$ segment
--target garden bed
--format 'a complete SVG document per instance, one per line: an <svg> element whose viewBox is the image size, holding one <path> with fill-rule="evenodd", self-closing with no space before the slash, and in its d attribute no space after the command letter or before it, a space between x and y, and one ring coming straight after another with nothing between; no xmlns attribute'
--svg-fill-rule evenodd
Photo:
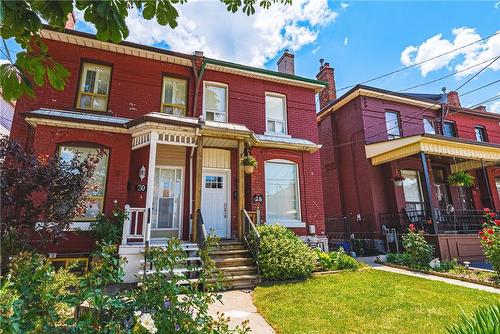
<svg viewBox="0 0 500 334"><path fill-rule="evenodd" d="M488 286L496 288L500 288L499 280L496 277L495 273L493 272L482 270L466 269L463 267L459 267L462 269L455 269L449 272L443 272L431 270L425 270L413 268L397 264L377 261L377 263L391 267L416 272L423 273L440 277L458 280L466 282Z"/></svg>

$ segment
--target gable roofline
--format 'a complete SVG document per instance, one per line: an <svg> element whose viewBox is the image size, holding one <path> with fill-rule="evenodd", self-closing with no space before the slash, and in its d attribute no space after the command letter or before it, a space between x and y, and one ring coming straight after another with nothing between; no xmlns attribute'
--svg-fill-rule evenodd
<svg viewBox="0 0 500 334"><path fill-rule="evenodd" d="M177 52L131 42L125 41L118 43L106 42L98 40L94 34L73 30L65 29L60 31L44 24L40 35L46 39L109 51L112 52L173 63L185 66L192 67L193 55ZM317 92L327 86L327 83L313 79L245 65L206 57L205 56L203 62L207 65L207 69L240 75L270 81L313 89Z"/></svg>

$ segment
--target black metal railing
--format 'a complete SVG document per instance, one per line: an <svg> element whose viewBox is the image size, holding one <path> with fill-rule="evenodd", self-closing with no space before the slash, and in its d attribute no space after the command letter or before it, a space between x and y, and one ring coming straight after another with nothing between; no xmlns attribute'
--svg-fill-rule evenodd
<svg viewBox="0 0 500 334"><path fill-rule="evenodd" d="M200 249L205 247L207 237L208 237L202 215L201 210L197 209L197 230L198 244L200 248Z"/></svg>
<svg viewBox="0 0 500 334"><path fill-rule="evenodd" d="M433 232L432 216L430 210L404 210L400 212L385 213L379 214L380 224L382 226L384 226L389 229L395 229L399 233L406 233L408 230L410 224L413 224L417 229L422 230L426 233L432 234Z"/></svg>
<svg viewBox="0 0 500 334"><path fill-rule="evenodd" d="M260 243L260 234L257 229L255 225L247 211L244 208L241 213L244 224L244 234L243 238L247 246L250 251L255 262L257 267L258 275L260 275L260 268L258 259Z"/></svg>
<svg viewBox="0 0 500 334"><path fill-rule="evenodd" d="M443 234L449 233L460 234L474 234L481 230L484 219L484 210L451 210L435 209L436 226L438 227L438 233ZM496 214L496 218L500 218L500 211L491 211Z"/></svg>

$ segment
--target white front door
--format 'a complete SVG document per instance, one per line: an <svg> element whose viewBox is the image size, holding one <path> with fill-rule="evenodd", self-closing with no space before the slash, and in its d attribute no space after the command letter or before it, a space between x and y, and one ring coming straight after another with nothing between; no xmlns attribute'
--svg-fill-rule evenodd
<svg viewBox="0 0 500 334"><path fill-rule="evenodd" d="M155 170L155 179L153 193L152 224L153 236L171 236L180 237L182 209L183 168L169 167L157 167Z"/></svg>
<svg viewBox="0 0 500 334"><path fill-rule="evenodd" d="M231 236L230 225L230 185L229 187L230 172L228 171L211 170L205 169L203 172L202 196L201 211L207 232L214 231L217 236L223 238L228 238Z"/></svg>

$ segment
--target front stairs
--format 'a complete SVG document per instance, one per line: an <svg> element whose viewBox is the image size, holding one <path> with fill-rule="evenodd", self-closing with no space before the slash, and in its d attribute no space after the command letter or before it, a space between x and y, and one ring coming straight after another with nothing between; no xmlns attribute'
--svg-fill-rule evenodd
<svg viewBox="0 0 500 334"><path fill-rule="evenodd" d="M219 242L219 244L209 252L211 258L214 260L217 267L222 273L225 279L228 289L254 288L260 281L258 273L258 269L250 253L245 244L239 241L226 241L224 240Z"/></svg>
<svg viewBox="0 0 500 334"><path fill-rule="evenodd" d="M224 283L226 289L231 289L254 288L259 282L258 270L249 250L247 249L245 244L239 241L223 241L209 251L210 256L214 261L218 270L223 274L225 282ZM197 279L197 271L201 264L201 259L198 254L199 249L197 244L191 243L183 243L181 246L186 253L187 257L184 261L178 263L177 267L173 273L186 275L186 280L178 282L181 284L186 284ZM141 268L138 273L139 277L153 273L154 269L148 261L144 267L144 259L140 259ZM151 247L161 247L161 245L152 243ZM165 275L170 274L166 270Z"/></svg>

